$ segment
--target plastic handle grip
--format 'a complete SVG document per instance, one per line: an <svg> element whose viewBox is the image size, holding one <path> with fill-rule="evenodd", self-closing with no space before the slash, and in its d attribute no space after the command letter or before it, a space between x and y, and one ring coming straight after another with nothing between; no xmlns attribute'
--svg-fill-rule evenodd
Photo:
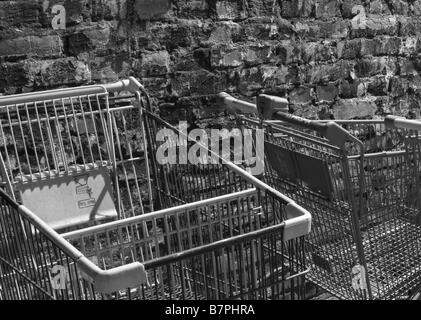
<svg viewBox="0 0 421 320"><path fill-rule="evenodd" d="M320 123L320 122L307 119L281 112L276 112L273 117L277 119L277 120L281 120L288 123L310 129L318 132L324 135L326 133L327 125L326 123Z"/></svg>
<svg viewBox="0 0 421 320"><path fill-rule="evenodd" d="M229 112L255 113L259 112L254 104L248 102L242 101L233 97L227 93L223 92L222 92L217 95L217 102L225 106Z"/></svg>
<svg viewBox="0 0 421 320"><path fill-rule="evenodd" d="M280 112L287 113L289 108L288 107L288 100L284 98L262 94L257 97L257 107L263 119L271 119L275 113Z"/></svg>
<svg viewBox="0 0 421 320"><path fill-rule="evenodd" d="M401 117L393 116L386 116L384 120L386 128L397 128L410 130L421 131L421 121L419 120L412 120Z"/></svg>

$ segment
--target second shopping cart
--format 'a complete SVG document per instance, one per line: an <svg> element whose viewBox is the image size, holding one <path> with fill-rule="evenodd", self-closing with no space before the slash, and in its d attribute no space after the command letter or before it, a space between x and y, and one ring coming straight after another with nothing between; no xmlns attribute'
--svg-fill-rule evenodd
<svg viewBox="0 0 421 320"><path fill-rule="evenodd" d="M231 108L242 109L246 112L260 113L260 118L237 114L237 122L244 128L260 128L265 130L265 172L261 177L265 182L291 197L314 214L314 226L311 236L307 239L308 257L312 267L309 280L342 299L409 299L416 293L421 283L421 244L419 174L419 140L417 132L421 127L419 122L389 116L384 120L365 120L313 121L288 114L286 99L260 95L257 107L222 94L222 101Z"/></svg>

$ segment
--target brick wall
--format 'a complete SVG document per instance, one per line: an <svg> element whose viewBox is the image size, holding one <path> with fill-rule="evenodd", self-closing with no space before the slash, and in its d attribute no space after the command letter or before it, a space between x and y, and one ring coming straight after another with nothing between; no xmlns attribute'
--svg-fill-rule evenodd
<svg viewBox="0 0 421 320"><path fill-rule="evenodd" d="M224 90L251 101L256 94L263 92L288 97L296 114L316 118L344 118L367 117L392 113L413 117L417 113L421 91L421 54L421 0L377 0L373 1L351 0L342 1L324 0L59 0L27 1L0 1L0 93L8 94L32 91L64 85L69 86L113 81L132 75L139 78L151 92L163 115L194 120L208 116L210 112L217 110L214 94ZM62 20L58 23L63 29L57 28L57 4L66 8L64 27Z"/></svg>

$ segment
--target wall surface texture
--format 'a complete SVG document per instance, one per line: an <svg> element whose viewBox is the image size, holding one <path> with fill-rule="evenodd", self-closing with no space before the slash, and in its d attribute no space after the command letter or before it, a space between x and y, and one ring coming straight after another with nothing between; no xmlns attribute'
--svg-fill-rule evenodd
<svg viewBox="0 0 421 320"><path fill-rule="evenodd" d="M256 94L264 92L288 97L296 114L314 118L367 118L392 113L414 117L420 108L421 85L421 0L377 0L373 1L353 0L78 0L18 1L0 1L0 94L9 94L40 90L48 88L114 81L129 76L138 77L150 91L163 116L188 119L192 121L206 117L218 108L214 94L224 90L252 101Z"/></svg>

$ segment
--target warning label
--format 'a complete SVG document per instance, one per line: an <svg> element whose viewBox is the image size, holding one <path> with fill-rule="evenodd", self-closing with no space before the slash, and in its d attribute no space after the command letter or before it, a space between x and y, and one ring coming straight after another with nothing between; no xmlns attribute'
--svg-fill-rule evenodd
<svg viewBox="0 0 421 320"><path fill-rule="evenodd" d="M89 199L78 201L78 205L80 209L86 208L89 207L95 206L96 202L96 200L95 198L91 198Z"/></svg>
<svg viewBox="0 0 421 320"><path fill-rule="evenodd" d="M76 186L76 190L75 190L77 195L86 195L90 198L88 199L78 201L78 207L81 209L95 206L96 202L96 199L92 197L92 190L93 189L88 186L88 180L89 176L88 174L84 174L74 178L75 183L77 184Z"/></svg>
<svg viewBox="0 0 421 320"><path fill-rule="evenodd" d="M88 195L92 193L92 189L88 186L86 185L84 186L77 186L76 189L76 194L80 195L81 194L88 194Z"/></svg>

